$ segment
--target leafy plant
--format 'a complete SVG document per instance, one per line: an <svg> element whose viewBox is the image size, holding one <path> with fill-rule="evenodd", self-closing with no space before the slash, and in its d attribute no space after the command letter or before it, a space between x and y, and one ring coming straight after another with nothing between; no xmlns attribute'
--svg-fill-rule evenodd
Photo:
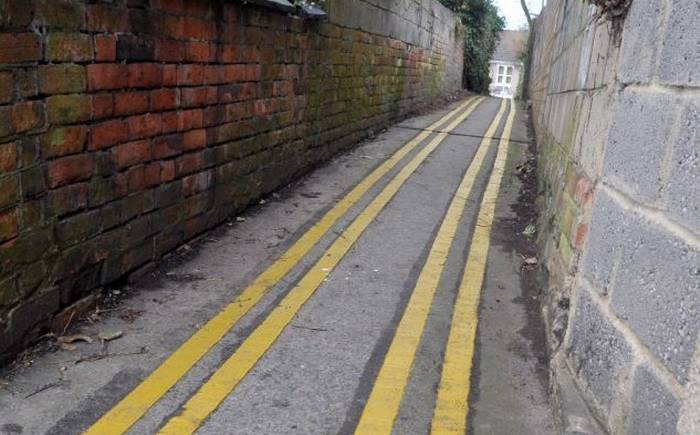
<svg viewBox="0 0 700 435"><path fill-rule="evenodd" d="M505 27L505 20L498 15L498 11L492 0L438 0L444 5L456 13L464 27L464 65L463 84L467 89L481 93L487 92L490 83L489 72L489 62L495 50L500 31Z"/></svg>

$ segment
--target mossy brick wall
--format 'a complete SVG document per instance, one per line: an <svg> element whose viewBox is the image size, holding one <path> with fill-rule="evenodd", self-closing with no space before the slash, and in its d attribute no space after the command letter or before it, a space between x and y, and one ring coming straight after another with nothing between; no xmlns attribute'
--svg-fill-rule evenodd
<svg viewBox="0 0 700 435"><path fill-rule="evenodd" d="M700 142L699 87L700 3L682 0L634 0L624 21L615 22L597 16L596 8L581 0L551 0L536 21L530 78L533 118L538 141L542 214L538 232L549 277L546 310L552 349L563 354L570 370L602 425L612 434L661 433L700 434L700 343L697 337L700 329Z"/></svg>
<svg viewBox="0 0 700 435"><path fill-rule="evenodd" d="M216 225L247 204L382 127L460 88L462 61L456 18L434 0L401 0L380 8L371 1L347 0L330 4L330 21L323 23L310 22L234 2L219 0L0 0L0 360L6 359L47 329L53 316L117 279L141 273L183 242Z"/></svg>

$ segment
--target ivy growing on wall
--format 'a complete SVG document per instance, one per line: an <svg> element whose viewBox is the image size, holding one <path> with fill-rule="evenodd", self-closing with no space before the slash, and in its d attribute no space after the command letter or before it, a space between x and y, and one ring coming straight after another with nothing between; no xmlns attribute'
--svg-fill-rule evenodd
<svg viewBox="0 0 700 435"><path fill-rule="evenodd" d="M488 92L488 87L490 83L489 72L489 62L495 50L500 31L505 27L505 20L498 15L498 11L492 0L438 0L458 15L464 27L464 68L463 83L466 88L475 92L483 93Z"/></svg>

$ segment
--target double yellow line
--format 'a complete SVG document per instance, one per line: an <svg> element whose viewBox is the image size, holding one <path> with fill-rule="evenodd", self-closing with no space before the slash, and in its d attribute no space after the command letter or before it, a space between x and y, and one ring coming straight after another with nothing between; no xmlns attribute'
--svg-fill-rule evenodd
<svg viewBox="0 0 700 435"><path fill-rule="evenodd" d="M473 111L483 98L469 99L439 120L422 131L364 179L346 195L234 300L186 341L138 386L87 430L85 434L120 434L125 432L135 423L173 386L275 285L304 257L337 221L383 177L435 130L440 128L458 113L464 111L451 122L426 146L416 154L334 242L316 263L282 301L185 405L181 414L171 419L163 428L161 433L192 433L232 390L274 342L287 324L323 281L332 268L340 261L364 230L391 199L407 179L447 136L459 124Z"/></svg>
<svg viewBox="0 0 700 435"><path fill-rule="evenodd" d="M515 108L511 100L509 114L499 144L494 166L483 196L471 241L470 248L454 308L451 323L432 422L431 433L436 434L466 434L471 372L478 319L478 309L481 291L490 245L490 237L498 195L505 169L511 132L515 114Z"/></svg>
<svg viewBox="0 0 700 435"><path fill-rule="evenodd" d="M505 99L488 129L454 196L436 236L395 334L355 431L355 435L376 435L391 434L432 304L445 265L465 206L495 133L506 109ZM479 211L465 268L454 309L432 422L431 434L464 434L466 429L471 370L478 315L477 310L489 246L490 234L495 206L507 155L508 142L515 112L512 103L494 164Z"/></svg>

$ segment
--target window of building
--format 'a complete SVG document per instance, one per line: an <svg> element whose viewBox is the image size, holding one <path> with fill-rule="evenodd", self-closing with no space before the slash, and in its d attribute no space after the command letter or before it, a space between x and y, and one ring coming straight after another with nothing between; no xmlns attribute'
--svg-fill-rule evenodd
<svg viewBox="0 0 700 435"><path fill-rule="evenodd" d="M512 80L513 68L512 66L504 67L506 66L500 65L498 66L497 83L499 83L510 84Z"/></svg>

